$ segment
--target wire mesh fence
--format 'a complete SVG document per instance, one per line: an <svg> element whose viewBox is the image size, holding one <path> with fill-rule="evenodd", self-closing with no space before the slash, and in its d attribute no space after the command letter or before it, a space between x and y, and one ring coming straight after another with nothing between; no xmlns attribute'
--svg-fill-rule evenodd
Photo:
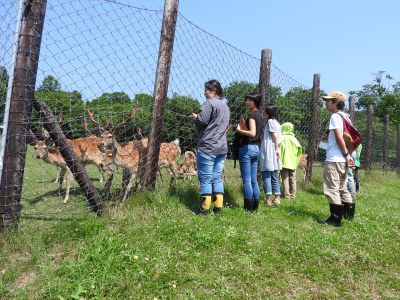
<svg viewBox="0 0 400 300"><path fill-rule="evenodd" d="M160 31L163 19L163 11L140 8L118 1L55 0L48 3L44 23L34 98L50 107L77 158L85 165L90 179L98 190L102 191L104 199L117 200L127 197L129 190L135 191L148 165L146 158L148 139L152 126L151 116L160 43ZM194 151L196 147L196 128L190 117L192 112L197 112L204 100L204 82L216 78L224 88L225 100L231 111L230 125L236 126L240 116L246 114L244 99L246 94L259 90L260 60L236 48L197 26L178 13L175 32L171 67L164 111L160 140L159 169L156 189L163 189L171 183L185 187L194 187L197 183ZM72 179L69 169L44 125L43 116L34 110L30 123L32 146L28 146L25 166L21 200L22 206L21 214L43 218L43 206L46 205L46 216L52 218L75 216L77 211L85 211L84 197L79 187ZM296 136L308 152L310 127L316 128L317 140L322 139L330 115L319 101L317 123L310 124L313 89L296 81L272 63L268 100L279 107L281 123L290 122L294 124ZM7 86L17 7L16 3L1 1L0 51L1 85L0 95L3 115ZM240 184L240 170L232 168L232 164L228 159L225 170L225 179ZM322 162L325 154L321 149L317 149L316 162ZM228 132L228 142L233 139L233 130ZM69 208L65 208L60 202L68 202L69 193ZM393 140L389 146L395 148ZM65 185L71 189L66 192Z"/></svg>

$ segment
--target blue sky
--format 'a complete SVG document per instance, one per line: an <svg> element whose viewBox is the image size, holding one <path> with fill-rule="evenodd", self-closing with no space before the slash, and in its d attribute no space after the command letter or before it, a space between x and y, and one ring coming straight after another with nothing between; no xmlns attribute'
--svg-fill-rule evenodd
<svg viewBox="0 0 400 300"><path fill-rule="evenodd" d="M321 73L321 88L327 92L334 90L341 90L348 95L348 91L361 89L364 84L370 83L373 79L373 73L385 71L393 76L396 81L400 81L400 43L399 39L400 19L400 1L396 0L345 0L326 1L308 0L301 1L287 0L274 1L264 0L239 1L235 0L179 0L179 12L200 27L240 49L256 57L260 57L262 48L272 49L272 60L276 66L306 86L312 86L313 74ZM164 0L129 0L130 5L163 10Z"/></svg>

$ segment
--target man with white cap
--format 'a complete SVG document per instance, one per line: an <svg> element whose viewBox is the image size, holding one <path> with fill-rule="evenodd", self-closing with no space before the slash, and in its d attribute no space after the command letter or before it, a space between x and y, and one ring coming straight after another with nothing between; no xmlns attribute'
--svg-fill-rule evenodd
<svg viewBox="0 0 400 300"><path fill-rule="evenodd" d="M343 136L343 123L342 116L348 118L344 112L346 98L345 94L339 91L334 91L322 97L325 102L327 110L332 113L329 123L328 144L326 151L326 157L323 181L323 188L325 196L328 198L330 207L331 214L327 220L318 220L319 223L340 227L344 212L344 208L352 204L352 198L347 188L348 172L348 168L354 168L354 162L346 146Z"/></svg>

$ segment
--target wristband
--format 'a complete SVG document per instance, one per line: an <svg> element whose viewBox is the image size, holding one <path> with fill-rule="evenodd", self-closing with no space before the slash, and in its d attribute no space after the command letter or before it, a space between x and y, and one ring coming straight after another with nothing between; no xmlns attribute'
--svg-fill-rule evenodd
<svg viewBox="0 0 400 300"><path fill-rule="evenodd" d="M346 154L342 154L344 158L345 156L345 158L349 155L348 151Z"/></svg>

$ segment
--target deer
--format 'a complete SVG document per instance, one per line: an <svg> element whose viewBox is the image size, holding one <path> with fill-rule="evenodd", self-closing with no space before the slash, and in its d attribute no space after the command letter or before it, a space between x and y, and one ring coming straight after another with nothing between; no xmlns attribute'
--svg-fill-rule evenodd
<svg viewBox="0 0 400 300"><path fill-rule="evenodd" d="M307 163L307 159L308 155L306 154L302 154L300 158L299 166L302 170L303 174L302 178L303 180L304 183L306 179Z"/></svg>
<svg viewBox="0 0 400 300"><path fill-rule="evenodd" d="M100 144L99 149L111 157L116 165L123 168L125 174L127 172L126 181L123 181L122 190L122 197L121 202L125 201L132 187L136 182L137 177L140 171L143 167L145 158L147 153L148 139L144 138L137 140L133 140L121 143L116 140L116 134L121 127L131 121L138 112L138 101L135 109L133 109L128 118L118 124L112 129L104 130L102 134L102 141ZM161 143L158 164L158 168L169 168L172 173L174 178L176 177L176 162L181 152L179 145L179 139L177 139L170 143ZM98 122L94 118L94 113L88 110L87 111L89 118L94 124L98 126Z"/></svg>
<svg viewBox="0 0 400 300"><path fill-rule="evenodd" d="M194 176L197 175L197 171L196 156L194 152L190 151L186 151L184 154L184 159L183 163L179 164L179 162L176 167L176 172L177 176L181 177L185 180L187 179L191 179L193 175Z"/></svg>
<svg viewBox="0 0 400 300"><path fill-rule="evenodd" d="M35 155L37 159L41 159L45 162L49 164L55 165L60 168L63 173L65 174L66 188L65 196L63 201L65 205L69 199L69 193L72 181L73 181L73 175L69 168L68 168L66 163L61 154L55 147L48 146L46 142L37 140L34 147L35 151ZM61 192L63 180L59 180L59 193Z"/></svg>
<svg viewBox="0 0 400 300"><path fill-rule="evenodd" d="M108 193L112 183L113 175L113 171L110 166L112 163L112 159L99 150L98 146L101 140L100 138L92 136L81 138L74 140L66 140L74 153L84 166L91 164L96 165L106 177L107 179L103 192ZM73 177L72 173L67 166L62 156L51 141L49 133L42 127L42 134L46 140L42 141L37 140L32 131L31 136L33 135L36 142L34 146L36 158L41 159L47 163L57 166L58 172L56 181L59 185L59 191L61 191L63 179L64 175L67 187L64 203L67 203L69 199L69 191Z"/></svg>

